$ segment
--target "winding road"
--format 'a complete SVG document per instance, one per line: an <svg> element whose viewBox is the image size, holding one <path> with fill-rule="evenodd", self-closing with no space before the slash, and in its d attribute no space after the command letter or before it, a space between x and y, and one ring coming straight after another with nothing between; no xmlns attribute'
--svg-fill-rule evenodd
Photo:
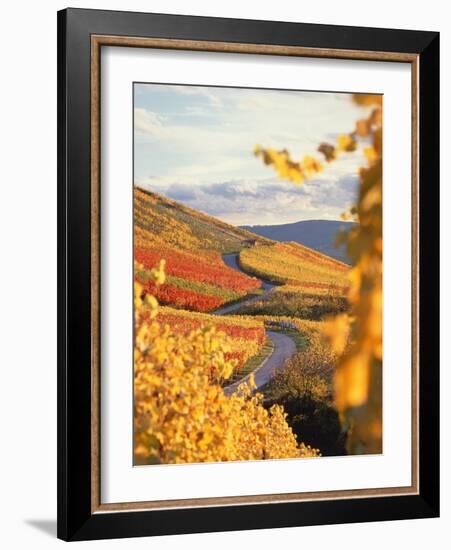
<svg viewBox="0 0 451 550"><path fill-rule="evenodd" d="M225 315L237 311L245 304L251 303L265 298L271 291L277 285L268 281L258 278L262 283L261 287L265 292L262 294L246 297L233 303L220 308L213 313L216 315ZM223 262L229 267L247 275L249 275L240 267L238 259L240 255L236 253L234 254L229 254L223 255Z"/></svg>
<svg viewBox="0 0 451 550"><path fill-rule="evenodd" d="M256 389L260 388L269 382L277 370L283 368L285 361L293 355L296 351L296 346L293 340L285 334L268 330L266 330L267 337L274 343L274 350L262 363L262 364L253 371ZM236 391L239 385L249 380L250 374L242 379L224 388L224 393L229 396Z"/></svg>
<svg viewBox="0 0 451 550"><path fill-rule="evenodd" d="M252 373L232 384L224 388L224 394L229 395L234 393L242 383L247 381L253 373L256 389L260 388L269 382L277 370L282 369L286 360L292 356L296 351L296 345L292 338L282 333L265 329L267 337L273 342L274 348L272 352ZM262 294L243 299L232 304L224 306L213 313L216 315L225 315L239 310L244 305L259 300L264 299L271 291L277 285L268 281L260 279L262 283L261 287L265 292ZM241 268L238 259L240 254L228 254L223 256L224 263L228 266L240 272L245 273Z"/></svg>

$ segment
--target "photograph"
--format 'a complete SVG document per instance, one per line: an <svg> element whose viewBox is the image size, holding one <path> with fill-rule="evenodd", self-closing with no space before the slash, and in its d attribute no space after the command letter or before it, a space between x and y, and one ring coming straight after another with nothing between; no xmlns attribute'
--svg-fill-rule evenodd
<svg viewBox="0 0 451 550"><path fill-rule="evenodd" d="M399 11L397 24L392 9L370 21L303 22L299 19L275 20L217 15L143 12L69 8L58 11L57 179L58 183L58 351L57 404L58 471L57 536L64 541L239 531L352 524L438 517L440 513L439 248L439 133L440 32L417 29L423 24Z"/></svg>
<svg viewBox="0 0 451 550"><path fill-rule="evenodd" d="M283 459L320 459L324 457L381 454L383 450L382 396L383 382L382 323L382 94L305 90L249 88L133 82L133 216L133 276L130 281L134 298L133 323L133 466Z"/></svg>

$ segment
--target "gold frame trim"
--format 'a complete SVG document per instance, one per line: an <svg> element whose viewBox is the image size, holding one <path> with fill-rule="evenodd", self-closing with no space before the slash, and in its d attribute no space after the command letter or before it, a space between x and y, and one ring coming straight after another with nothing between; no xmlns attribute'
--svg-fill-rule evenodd
<svg viewBox="0 0 451 550"><path fill-rule="evenodd" d="M381 497L419 494L419 295L419 184L418 180L419 168L418 140L419 108L418 88L419 78L419 56L415 54L334 49L205 41L101 35L91 35L91 335L91 513L98 513L140 510L161 510L165 509L294 502L348 498ZM372 489L347 490L205 498L102 504L100 497L100 79L100 52L102 46L131 47L270 55L398 62L410 63L412 75L412 227L412 407L412 480L410 486Z"/></svg>

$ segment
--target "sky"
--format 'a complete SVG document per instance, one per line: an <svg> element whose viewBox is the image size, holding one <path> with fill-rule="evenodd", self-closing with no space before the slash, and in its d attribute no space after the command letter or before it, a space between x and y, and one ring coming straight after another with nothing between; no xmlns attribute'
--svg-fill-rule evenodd
<svg viewBox="0 0 451 550"><path fill-rule="evenodd" d="M134 185L159 193L235 225L267 225L288 223L311 219L336 219L354 203L358 184L358 168L366 163L361 146L355 153L343 153L336 161L326 165L325 170L301 186L281 180L274 171L252 154L256 145L288 150L295 161L308 154L323 158L316 150L320 142L334 143L338 135L352 131L356 120L369 114L366 110L353 104L350 94L277 90L247 89L134 83Z"/></svg>

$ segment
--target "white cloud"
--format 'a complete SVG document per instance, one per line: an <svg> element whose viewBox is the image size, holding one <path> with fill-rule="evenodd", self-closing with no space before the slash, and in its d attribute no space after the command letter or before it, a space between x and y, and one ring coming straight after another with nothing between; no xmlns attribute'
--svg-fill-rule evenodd
<svg viewBox="0 0 451 550"><path fill-rule="evenodd" d="M316 180L311 180L300 187L273 177L251 179L245 178L219 182L190 185L183 179L177 180L150 178L136 182L141 187L162 194L191 207L222 219L227 222L239 225L256 224L277 224L293 222L305 219L339 219L340 214L354 203L357 186L357 176L344 176L335 182Z"/></svg>
<svg viewBox="0 0 451 550"><path fill-rule="evenodd" d="M134 108L134 128L136 133L152 138L160 138L164 137L164 132L161 115L147 110L143 108Z"/></svg>
<svg viewBox="0 0 451 550"><path fill-rule="evenodd" d="M355 106L348 95L328 93L308 93L197 87L193 86L146 86L147 102L142 105L161 105L161 111L153 112L138 104L135 122L138 137L135 155L135 168L136 182L183 201L193 207L213 214L233 223L282 223L301 219L324 218L335 219L354 202L357 169L366 162L361 150L343 155L299 191L294 185L276 180L273 171L251 154L257 143L265 147L288 148L295 161L307 154L318 156L317 147L323 141L334 143L338 134L350 131L358 118L365 116L365 111ZM151 101L153 90L159 93L158 100ZM163 88L165 101L160 100Z"/></svg>
<svg viewBox="0 0 451 550"><path fill-rule="evenodd" d="M223 102L220 96L212 88L195 86L173 86L172 91L181 95L188 95L201 97L207 99L210 106L218 108L223 106Z"/></svg>

